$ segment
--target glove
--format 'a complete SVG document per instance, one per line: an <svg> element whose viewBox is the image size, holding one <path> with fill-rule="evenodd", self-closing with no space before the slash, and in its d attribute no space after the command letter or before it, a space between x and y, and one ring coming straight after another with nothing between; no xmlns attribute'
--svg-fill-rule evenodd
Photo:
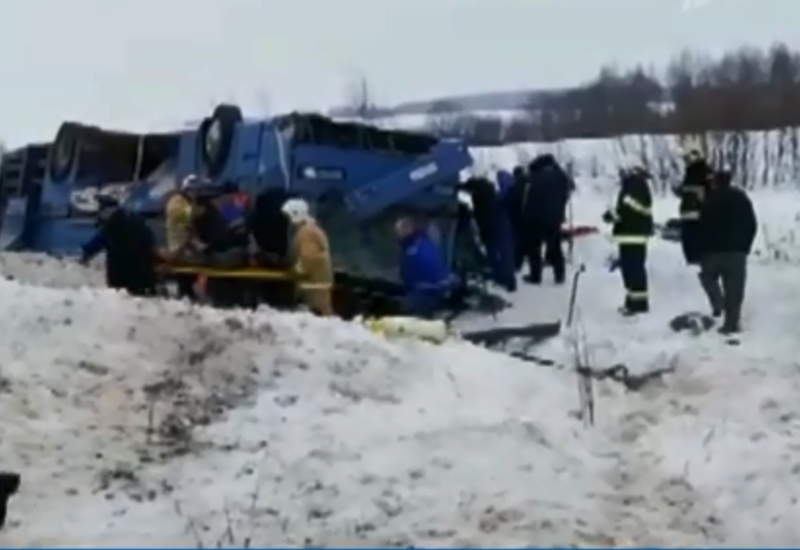
<svg viewBox="0 0 800 550"><path fill-rule="evenodd" d="M619 268L620 264L619 258L615 255L611 255L606 259L606 263L610 273L613 272Z"/></svg>

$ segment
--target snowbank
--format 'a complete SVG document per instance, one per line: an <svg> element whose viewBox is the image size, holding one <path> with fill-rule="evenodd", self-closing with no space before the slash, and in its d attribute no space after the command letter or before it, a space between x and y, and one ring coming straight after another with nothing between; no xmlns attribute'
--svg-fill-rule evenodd
<svg viewBox="0 0 800 550"><path fill-rule="evenodd" d="M347 323L270 312L224 313L173 302L133 300L109 291L44 289L0 281L5 316L0 334L2 392L0 399L2 468L23 472L24 488L11 505L10 526L0 536L2 546L133 545L204 545L242 546L249 537L254 545L461 545L562 544L604 536L603 495L610 491L602 476L613 464L592 454L564 405L573 398L572 377L530 368L502 356L464 345L433 347L419 343L389 343Z"/></svg>
<svg viewBox="0 0 800 550"><path fill-rule="evenodd" d="M0 276L13 280L23 281L31 284L54 288L77 288L89 286L96 287L105 285L101 259L88 266L82 266L73 258L58 258L38 253L0 253Z"/></svg>
<svg viewBox="0 0 800 550"><path fill-rule="evenodd" d="M14 497L0 546L221 546L467 546L800 546L796 491L800 476L795 448L800 422L800 371L797 366L794 242L798 221L795 193L759 191L753 195L763 225L751 270L741 347L729 347L714 332L698 337L670 332L666 325L675 314L706 308L694 269L685 267L676 244L654 240L649 253L653 313L642 319L620 319L614 312L623 295L618 273L609 273L603 262L614 248L603 234L578 240L575 260L587 266L579 296L577 329L536 350L559 365L571 365L573 345L581 344L590 364L599 368L622 362L638 373L670 365L677 371L639 393L627 393L613 381L597 382L597 426L587 430L572 417L577 399L576 380L568 368L541 368L461 343L437 347L415 342L389 342L345 322L271 312L221 312L180 303L135 299L93 288L49 289L0 280L4 316L0 326L0 467L23 473L22 493ZM3 273L45 284L80 287L97 279L97 273L40 256L0 256ZM489 322L500 325L563 317L569 290L546 285L514 294L515 306ZM603 193L582 191L575 200L576 219L596 222L607 204ZM677 207L671 197L656 203L657 217L669 217Z"/></svg>

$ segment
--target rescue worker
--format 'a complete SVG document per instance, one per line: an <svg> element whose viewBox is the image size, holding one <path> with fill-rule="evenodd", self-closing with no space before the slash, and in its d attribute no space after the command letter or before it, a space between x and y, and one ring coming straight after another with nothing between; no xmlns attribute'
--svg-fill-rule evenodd
<svg viewBox="0 0 800 550"><path fill-rule="evenodd" d="M167 261L177 263L185 260L185 256L190 247L192 235L192 222L191 201L186 192L197 180L196 176L191 175L183 180L180 188L172 192L167 201L165 209L166 221L165 225L166 251L161 256ZM197 277L189 274L180 274L175 277L177 284L179 297L194 298L193 286Z"/></svg>
<svg viewBox="0 0 800 550"><path fill-rule="evenodd" d="M652 236L654 228L652 210L652 197L649 185L650 176L644 168L635 163L629 163L620 170L621 185L618 194L615 208L604 213L603 220L607 223L613 223L612 235L618 246L618 266L621 272L626 293L624 303L620 310L623 315L634 315L649 312L648 279L646 265L648 240Z"/></svg>
<svg viewBox="0 0 800 550"><path fill-rule="evenodd" d="M93 238L82 246L81 264L87 264L102 251L106 252L105 265L106 282L109 288L124 290L134 296L144 296L156 294L157 279L155 267L156 255L155 239L153 233L142 218L124 210L116 199L102 195L98 200L98 230Z"/></svg>
<svg viewBox="0 0 800 550"><path fill-rule="evenodd" d="M405 292L402 302L402 310L406 314L422 318L429 318L446 307L454 286L454 280L441 252L425 230L416 226L410 218L402 217L394 225L401 249L400 268L400 276Z"/></svg>
<svg viewBox="0 0 800 550"><path fill-rule="evenodd" d="M516 291L516 281L514 265L513 235L508 217L495 186L487 178L471 178L464 183L462 187L469 195L472 208L472 215L478 228L479 235L484 248L486 257L492 272L494 281L510 292Z"/></svg>
<svg viewBox="0 0 800 550"><path fill-rule="evenodd" d="M562 247L562 226L566 218L566 211L573 185L569 177L550 154L544 154L534 159L529 166L528 181L522 197L522 226L523 234L519 236L529 265L529 273L525 278L530 284L541 284L543 267L542 248L545 247L545 257L553 270L556 284L563 284L566 276L565 256Z"/></svg>
<svg viewBox="0 0 800 550"><path fill-rule="evenodd" d="M290 231L291 227L288 218L282 213L282 206L292 197L282 188L271 188L261 192L256 197L248 218L248 229L254 240L262 257L260 263L270 266L280 267L287 263L289 252Z"/></svg>
<svg viewBox="0 0 800 550"><path fill-rule="evenodd" d="M722 325L719 330L722 334L735 334L741 330L740 322L742 305L744 300L747 274L747 258L751 251L757 232L757 218L752 202L744 191L731 185L731 172L723 171L715 175L702 209L698 227L702 249L700 280L708 298L714 317L724 316Z"/></svg>
<svg viewBox="0 0 800 550"><path fill-rule="evenodd" d="M297 288L299 296L312 312L321 316L334 316L332 294L334 278L329 244L327 236L311 214L308 202L299 198L291 198L284 203L282 211L294 228L294 232L291 248L294 261L294 270L297 277Z"/></svg>
<svg viewBox="0 0 800 550"><path fill-rule="evenodd" d="M284 188L268 188L257 195L248 217L248 230L257 249L254 256L257 264L262 267L283 270L289 267L290 222L282 211L283 204L290 198ZM292 308L295 304L295 286L292 280L271 280L256 284L257 290L263 301L275 308Z"/></svg>
<svg viewBox="0 0 800 550"><path fill-rule="evenodd" d="M684 177L681 183L675 190L680 200L679 209L679 216L681 220L681 243L685 261L691 266L699 263L703 252L700 248L701 236L698 230L698 223L703 202L708 189L709 183L713 176L713 171L698 149L692 148L685 153L684 158L686 167Z"/></svg>

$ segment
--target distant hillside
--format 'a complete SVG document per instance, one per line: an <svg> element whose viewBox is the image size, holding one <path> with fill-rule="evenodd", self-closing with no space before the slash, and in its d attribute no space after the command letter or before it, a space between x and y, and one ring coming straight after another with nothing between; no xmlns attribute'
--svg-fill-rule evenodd
<svg viewBox="0 0 800 550"><path fill-rule="evenodd" d="M370 118L381 118L402 115L422 115L428 113L435 105L444 103L453 104L457 110L470 111L507 111L519 109L531 103L532 99L539 95L543 96L549 94L558 92L558 90L519 90L515 91L501 91L435 98L430 100L422 101L405 102L391 107L378 107L370 113ZM356 114L351 107L344 106L331 109L328 114L337 117L348 117Z"/></svg>

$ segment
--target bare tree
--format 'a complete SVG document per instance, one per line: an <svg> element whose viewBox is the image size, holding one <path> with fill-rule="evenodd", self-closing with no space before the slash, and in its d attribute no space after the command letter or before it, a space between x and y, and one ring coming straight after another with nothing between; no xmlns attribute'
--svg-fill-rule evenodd
<svg viewBox="0 0 800 550"><path fill-rule="evenodd" d="M366 77L362 76L350 83L348 88L345 107L350 115L360 120L366 120L373 117L377 110L377 106Z"/></svg>

